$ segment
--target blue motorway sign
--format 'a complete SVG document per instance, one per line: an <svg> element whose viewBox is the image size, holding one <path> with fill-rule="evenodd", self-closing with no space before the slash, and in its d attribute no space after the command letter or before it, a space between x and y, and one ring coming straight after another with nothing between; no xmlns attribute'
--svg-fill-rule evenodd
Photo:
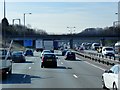
<svg viewBox="0 0 120 90"><path fill-rule="evenodd" d="M33 41L31 40L24 40L24 46L33 46Z"/></svg>

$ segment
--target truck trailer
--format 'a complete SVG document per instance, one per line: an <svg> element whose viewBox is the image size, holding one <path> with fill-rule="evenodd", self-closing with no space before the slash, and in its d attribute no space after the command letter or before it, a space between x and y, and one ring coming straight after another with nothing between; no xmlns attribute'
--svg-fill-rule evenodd
<svg viewBox="0 0 120 90"><path fill-rule="evenodd" d="M43 40L39 39L35 41L35 47L37 52L40 51L42 52L43 50Z"/></svg>

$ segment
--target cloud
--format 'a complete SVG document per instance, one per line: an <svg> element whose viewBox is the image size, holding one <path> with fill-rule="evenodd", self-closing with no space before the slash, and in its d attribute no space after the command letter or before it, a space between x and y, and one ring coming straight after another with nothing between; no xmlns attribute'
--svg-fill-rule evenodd
<svg viewBox="0 0 120 90"><path fill-rule="evenodd" d="M22 25L23 23L23 13L32 12L32 14L30 15L26 15L26 25L29 24L33 27L31 28L36 28L46 30L47 32L62 33L68 33L68 31L67 27L76 27L76 32L79 32L86 28L93 27L104 27L112 25L112 23L115 19L115 17L114 13L116 9L115 8L117 3L113 4L114 3L43 3L45 4L41 3L36 4L34 3L21 3L17 4L13 3L12 5L8 3L7 6L7 17L9 21L10 24L12 24L12 19L16 18L20 18L21 20ZM17 21L14 23L18 23ZM0 17L2 17L1 15Z"/></svg>

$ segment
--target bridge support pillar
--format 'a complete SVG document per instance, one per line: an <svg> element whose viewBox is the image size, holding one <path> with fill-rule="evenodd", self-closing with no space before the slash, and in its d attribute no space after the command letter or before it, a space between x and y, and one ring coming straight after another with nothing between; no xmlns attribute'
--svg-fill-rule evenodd
<svg viewBox="0 0 120 90"><path fill-rule="evenodd" d="M73 39L70 39L70 48L73 49Z"/></svg>

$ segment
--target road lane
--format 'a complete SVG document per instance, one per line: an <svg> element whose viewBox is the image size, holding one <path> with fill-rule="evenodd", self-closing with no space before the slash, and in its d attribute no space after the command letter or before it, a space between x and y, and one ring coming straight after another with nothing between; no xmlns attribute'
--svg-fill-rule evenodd
<svg viewBox="0 0 120 90"><path fill-rule="evenodd" d="M58 63L58 67L56 68L41 68L41 62L40 53L35 52L35 56L33 57L26 57L27 60L26 63L14 63L13 66L13 75L9 76L6 80L4 80L2 84L3 88L101 88L102 85L101 80L101 76L103 72L103 70L101 70L90 65L86 63L85 62L85 61L81 59L74 61L70 61L64 60L64 56L59 56Z"/></svg>
<svg viewBox="0 0 120 90"><path fill-rule="evenodd" d="M80 86L81 84L81 88L101 88L102 83L101 82L101 76L104 71L94 67L86 63L86 61L79 59L78 61L78 59L75 61L64 61L64 62L67 66L72 68L73 69L69 72L73 73L73 76L78 79Z"/></svg>

